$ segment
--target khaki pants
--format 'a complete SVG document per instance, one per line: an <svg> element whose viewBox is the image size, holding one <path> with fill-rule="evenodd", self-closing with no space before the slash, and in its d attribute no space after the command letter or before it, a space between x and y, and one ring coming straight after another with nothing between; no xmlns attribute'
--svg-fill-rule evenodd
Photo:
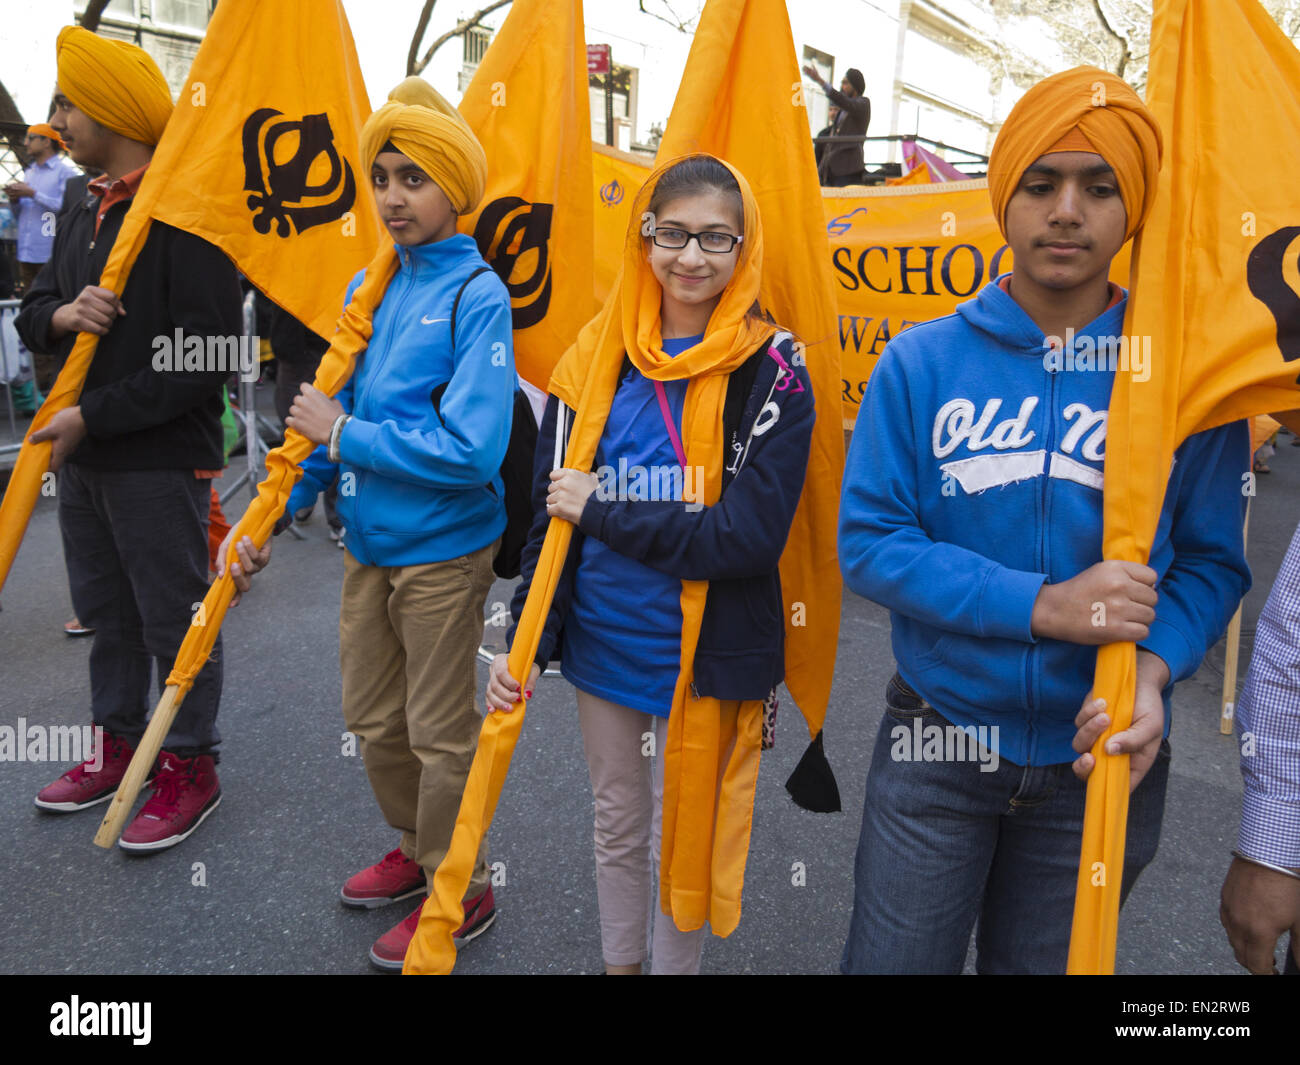
<svg viewBox="0 0 1300 1065"><path fill-rule="evenodd" d="M439 563L400 567L365 566L346 553L340 617L340 656L345 726L360 738L364 765L386 822L401 832L400 850L424 868L430 883L449 846L481 723L476 697L476 653L481 640L483 607L494 578L492 567L495 543L466 556ZM485 837L466 897L473 898L488 887Z"/></svg>

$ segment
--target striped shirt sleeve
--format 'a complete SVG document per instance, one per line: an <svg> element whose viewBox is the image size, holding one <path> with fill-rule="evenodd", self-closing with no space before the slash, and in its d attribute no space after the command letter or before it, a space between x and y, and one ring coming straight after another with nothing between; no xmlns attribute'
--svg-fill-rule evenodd
<svg viewBox="0 0 1300 1065"><path fill-rule="evenodd" d="M1236 714L1236 732L1240 747L1244 794L1238 849L1248 857L1291 868L1300 868L1300 527L1294 535L1258 623L1250 666Z"/></svg>

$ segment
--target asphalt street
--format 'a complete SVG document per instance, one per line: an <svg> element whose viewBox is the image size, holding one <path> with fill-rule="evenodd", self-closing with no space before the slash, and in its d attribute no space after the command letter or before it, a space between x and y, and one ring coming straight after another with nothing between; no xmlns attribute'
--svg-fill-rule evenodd
<svg viewBox="0 0 1300 1065"><path fill-rule="evenodd" d="M373 801L360 758L345 753L337 660L337 618L342 559L318 512L300 542L278 538L271 565L225 625L225 688L221 710L223 803L193 837L170 850L143 858L91 845L104 808L73 815L46 815L31 800L62 768L44 763L0 762L0 833L10 852L0 868L0 971L11 973L367 973L369 944L408 912L406 903L374 911L348 911L337 900L342 880L397 845ZM795 807L782 787L807 743L802 721L786 699L779 713L776 748L762 760L741 925L729 939L709 939L703 965L709 973L830 973L836 969L853 895L852 868L869 757L892 664L886 611L847 592L826 745L843 798L843 814L814 816ZM462 953L458 973L597 973L601 963L592 845L592 807L572 688L557 677L538 685L492 832L490 861L501 864L497 924ZM1221 643L1175 695L1172 773L1161 847L1121 915L1117 972L1131 974L1240 973L1218 921L1218 893L1236 836L1241 790L1235 742L1217 731L1224 649ZM66 639L61 626L71 616L54 500L41 499L4 594L0 619L0 725L87 723L89 641ZM1284 433L1270 476L1261 477L1251 519L1249 555L1256 582L1245 603L1241 681L1255 624L1297 520L1300 456ZM510 586L499 581L487 604L508 601ZM488 625L485 640L503 647L505 628Z"/></svg>

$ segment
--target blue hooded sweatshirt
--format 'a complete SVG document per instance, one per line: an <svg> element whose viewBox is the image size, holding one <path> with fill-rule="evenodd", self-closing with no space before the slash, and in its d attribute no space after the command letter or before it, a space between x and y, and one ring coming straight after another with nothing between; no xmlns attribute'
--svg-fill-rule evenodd
<svg viewBox="0 0 1300 1065"><path fill-rule="evenodd" d="M338 475L338 513L346 529L345 546L362 564L388 566L425 564L461 557L492 543L506 528L503 488L498 472L509 440L516 375L513 358L511 308L506 286L489 270L468 284L457 308L454 349L450 321L457 291L484 262L471 236L458 234L440 242L398 249L401 264L374 315L372 339L337 398L352 417L339 437L340 465L331 463L320 446L303 463L304 476L289 498L288 513L310 504ZM436 410L431 393L442 384L447 386ZM361 272L347 290L349 301L365 272Z"/></svg>
<svg viewBox="0 0 1300 1065"><path fill-rule="evenodd" d="M1115 368L1089 369L1086 354L1100 338L1121 337L1127 299L1121 300L1078 334L1062 358L1048 358L1043 332L995 281L952 315L913 327L891 340L871 376L848 453L840 516L839 555L848 587L891 610L893 650L901 677L943 716L958 726L999 726L999 755L1017 765L1073 762L1074 719L1093 683L1096 648L1031 635L1033 604L1044 582L1062 583L1102 560L1102 491L1108 406ZM1218 640L1251 580L1242 549L1243 481L1251 460L1247 426L1242 422L1197 434L1177 450L1149 564L1158 573L1156 618L1140 647L1158 655L1170 666L1165 732L1172 684L1194 673L1206 651ZM1130 347L1127 373L1149 371L1149 346Z"/></svg>

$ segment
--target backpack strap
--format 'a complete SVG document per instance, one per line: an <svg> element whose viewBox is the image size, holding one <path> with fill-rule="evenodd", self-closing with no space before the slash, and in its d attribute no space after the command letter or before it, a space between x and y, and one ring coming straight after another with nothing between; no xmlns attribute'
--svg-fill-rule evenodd
<svg viewBox="0 0 1300 1065"><path fill-rule="evenodd" d="M472 281L482 274L492 272L491 267L484 265L474 270L461 286L455 297L450 317L451 343L453 353L455 349L456 327L456 320L459 303L466 289Z"/></svg>
<svg viewBox="0 0 1300 1065"><path fill-rule="evenodd" d="M453 355L455 351L456 316L459 304L466 289L473 280L485 273L492 272L490 267L483 266L476 269L460 287L455 297L450 317L451 343ZM440 406L441 398L451 381L447 381L435 386L430 395L431 401L437 415L441 420Z"/></svg>
<svg viewBox="0 0 1300 1065"><path fill-rule="evenodd" d="M739 426L759 370L765 357L771 357L784 371L787 367L776 349L778 345L793 337L790 332L779 332L730 375L724 409L723 422L725 447L728 449L726 467L733 475L738 472L748 448L749 441L739 441Z"/></svg>
<svg viewBox="0 0 1300 1065"><path fill-rule="evenodd" d="M766 345L750 357L730 375L724 405L723 422L724 438L727 447L738 431L743 412L754 385L763 358L767 353Z"/></svg>

